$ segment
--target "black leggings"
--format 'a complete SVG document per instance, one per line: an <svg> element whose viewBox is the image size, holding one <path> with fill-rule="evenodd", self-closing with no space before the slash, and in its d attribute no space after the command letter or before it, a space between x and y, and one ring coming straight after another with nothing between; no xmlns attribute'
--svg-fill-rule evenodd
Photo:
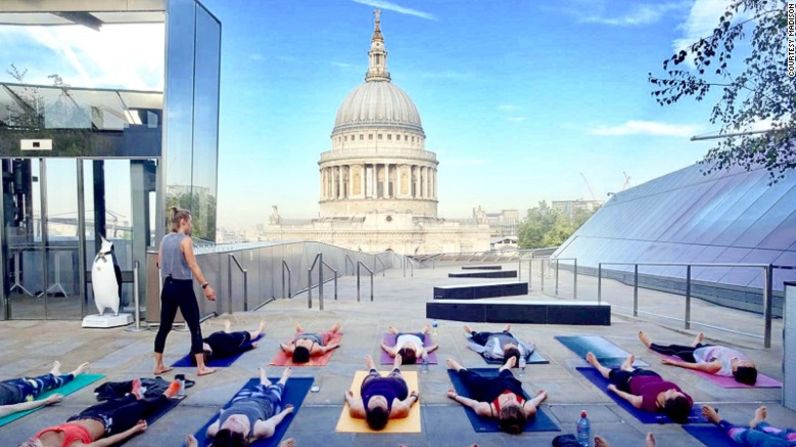
<svg viewBox="0 0 796 447"><path fill-rule="evenodd" d="M106 432L106 436L110 436L122 432L131 428L136 425L138 421L146 418L161 408L169 404L169 400L164 394L156 398L144 399L137 400L133 395L129 395L122 398L114 399L89 407L77 415L70 417L68 422L84 419L91 419L101 422L105 426Z"/></svg>
<svg viewBox="0 0 796 447"><path fill-rule="evenodd" d="M203 341L201 333L199 310L193 287L193 280L178 280L167 277L164 283L161 296L160 326L155 339L154 349L156 353L163 353L167 336L172 328L178 307L191 333L191 354L203 354Z"/></svg>
<svg viewBox="0 0 796 447"><path fill-rule="evenodd" d="M692 346L676 345L674 344L666 346L652 343L650 349L661 354L673 356L676 356L688 363L697 363L693 354L696 349L711 345L699 344Z"/></svg>

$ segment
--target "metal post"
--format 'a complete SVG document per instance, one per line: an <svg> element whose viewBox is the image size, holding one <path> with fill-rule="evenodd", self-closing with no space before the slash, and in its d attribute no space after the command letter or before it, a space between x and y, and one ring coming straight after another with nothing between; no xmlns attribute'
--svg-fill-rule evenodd
<svg viewBox="0 0 796 447"><path fill-rule="evenodd" d="M135 325L132 327L126 329L126 331L131 332L138 332L142 331L140 322L140 318L139 275L139 265L140 265L138 261L134 261L133 268L133 287L134 311Z"/></svg>
<svg viewBox="0 0 796 447"><path fill-rule="evenodd" d="M541 280L541 290L543 293L544 289L544 281L545 269L544 258L541 258L540 260Z"/></svg>
<svg viewBox="0 0 796 447"><path fill-rule="evenodd" d="M684 329L691 329L691 275L692 271L691 269L691 265L687 265L686 272L686 283L685 302L685 306Z"/></svg>
<svg viewBox="0 0 796 447"><path fill-rule="evenodd" d="M639 280L638 271L638 264L634 264L634 281L633 304L633 316L636 317L638 316L638 278Z"/></svg>
<svg viewBox="0 0 796 447"><path fill-rule="evenodd" d="M79 295L81 303L81 317L86 315L86 249L85 196L83 159L76 159L77 175L77 182L78 190L77 194L78 204L78 215L77 219L78 227L78 261L77 266L78 270L79 290ZM0 211L0 222L6 222L2 218L2 211ZM4 271L2 264L2 260L0 260L0 271ZM136 316L136 324L139 325L138 320L138 316Z"/></svg>
<svg viewBox="0 0 796 447"><path fill-rule="evenodd" d="M518 276L518 281L521 281L522 277L522 251L518 249L518 268L517 272Z"/></svg>
<svg viewBox="0 0 796 447"><path fill-rule="evenodd" d="M763 268L763 274L764 284L763 295L764 317L765 321L764 336L764 348L771 348L772 322L772 311L773 267L771 263L767 266Z"/></svg>
<svg viewBox="0 0 796 447"><path fill-rule="evenodd" d="M405 279L406 275L406 266L407 260L405 256L401 258L402 274L402 275Z"/></svg>
<svg viewBox="0 0 796 447"><path fill-rule="evenodd" d="M574 265L573 292L573 299L577 299L577 289L578 269L577 258L575 258L574 261Z"/></svg>
<svg viewBox="0 0 796 447"><path fill-rule="evenodd" d="M232 255L228 253L228 311L231 316L232 314Z"/></svg>
<svg viewBox="0 0 796 447"><path fill-rule="evenodd" d="M312 268L308 268L308 286L307 290L308 296L308 308L311 309L312 307Z"/></svg>
<svg viewBox="0 0 796 447"><path fill-rule="evenodd" d="M285 262L283 257L282 262L281 282L282 286L281 290L282 292L282 296L284 299L285 295Z"/></svg>
<svg viewBox="0 0 796 447"><path fill-rule="evenodd" d="M601 304L602 288L602 263L598 263L597 287L597 292L598 304Z"/></svg>
<svg viewBox="0 0 796 447"><path fill-rule="evenodd" d="M318 261L319 261L318 265L319 273L318 271L319 287L319 308L321 311L324 310L324 297L323 266L323 257L322 253L318 253Z"/></svg>
<svg viewBox="0 0 796 447"><path fill-rule="evenodd" d="M528 285L529 291L532 287L532 269L533 255L533 251L531 254L531 258L529 258L528 267L528 274L529 276Z"/></svg>
<svg viewBox="0 0 796 447"><path fill-rule="evenodd" d="M338 275L336 271L334 273L334 300L337 301L338 299Z"/></svg>
<svg viewBox="0 0 796 447"><path fill-rule="evenodd" d="M356 268L357 284L357 302L360 302L360 289L361 291L360 282L360 263L358 260Z"/></svg>
<svg viewBox="0 0 796 447"><path fill-rule="evenodd" d="M244 312L248 311L248 273L246 269L244 269L243 271L243 275L244 297Z"/></svg>
<svg viewBox="0 0 796 447"><path fill-rule="evenodd" d="M410 269L410 277L414 278L414 267L412 263L410 262L409 261Z"/></svg>
<svg viewBox="0 0 796 447"><path fill-rule="evenodd" d="M373 272L370 272L370 301L373 302L374 300L374 277Z"/></svg>
<svg viewBox="0 0 796 447"><path fill-rule="evenodd" d="M556 259L555 268L555 295L557 296L559 293L559 261L560 260Z"/></svg>

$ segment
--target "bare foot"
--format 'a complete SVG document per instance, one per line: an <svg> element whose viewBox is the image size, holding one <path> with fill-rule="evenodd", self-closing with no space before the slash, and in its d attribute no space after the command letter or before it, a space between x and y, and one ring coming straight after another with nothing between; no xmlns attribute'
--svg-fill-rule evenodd
<svg viewBox="0 0 796 447"><path fill-rule="evenodd" d="M281 378L281 382L283 383L287 383L286 382L292 373L292 368L290 367L286 367L283 371Z"/></svg>
<svg viewBox="0 0 796 447"><path fill-rule="evenodd" d="M656 445L656 441L654 436L652 432L648 432L645 439L646 441L646 447L655 447Z"/></svg>
<svg viewBox="0 0 796 447"><path fill-rule="evenodd" d="M258 327L258 332L263 333L266 327L266 323L265 320L260 320Z"/></svg>
<svg viewBox="0 0 796 447"><path fill-rule="evenodd" d="M279 447L296 447L297 444L295 439L293 438L288 438L280 443Z"/></svg>
<svg viewBox="0 0 796 447"><path fill-rule="evenodd" d="M610 445L605 439L600 436L595 436L594 441L594 443L595 447L610 447Z"/></svg>
<svg viewBox="0 0 796 447"><path fill-rule="evenodd" d="M140 378L137 378L132 380L132 386L130 394L134 396L139 400L143 398L144 397L142 391L142 386Z"/></svg>
<svg viewBox="0 0 796 447"><path fill-rule="evenodd" d="M331 331L331 332L336 333L340 331L341 329L341 324L338 322L337 322L332 326Z"/></svg>
<svg viewBox="0 0 796 447"><path fill-rule="evenodd" d="M169 367L164 366L166 365L161 364L160 365L156 365L153 371L153 372L157 377L157 375L161 375L165 373L173 370L173 368Z"/></svg>
<svg viewBox="0 0 796 447"><path fill-rule="evenodd" d="M586 361L591 365L595 367L599 366L599 363L596 357L592 352L588 352L586 356Z"/></svg>
<svg viewBox="0 0 796 447"><path fill-rule="evenodd" d="M547 399L548 396L545 390L538 390L537 393L536 398L540 398L539 403L540 403Z"/></svg>
<svg viewBox="0 0 796 447"><path fill-rule="evenodd" d="M764 421L767 417L767 409L765 406L761 406L755 410L754 418L749 423L751 428L755 428L759 423Z"/></svg>
<svg viewBox="0 0 796 447"><path fill-rule="evenodd" d="M717 411L712 407L705 404L702 408L702 415L709 421L714 424L719 424L721 420L719 416Z"/></svg>
<svg viewBox="0 0 796 447"><path fill-rule="evenodd" d="M295 325L295 331L298 332L303 332L303 329L299 322L296 322Z"/></svg>
<svg viewBox="0 0 796 447"><path fill-rule="evenodd" d="M51 374L56 376L61 375L61 363L57 360L53 362L53 364L49 374Z"/></svg>
<svg viewBox="0 0 796 447"><path fill-rule="evenodd" d="M650 347L652 343L648 335L643 332L644 331L639 331L638 333L638 337L643 344L648 348Z"/></svg>
<svg viewBox="0 0 796 447"><path fill-rule="evenodd" d="M471 334L473 332L472 328L468 325L464 325L464 330L467 334Z"/></svg>
<svg viewBox="0 0 796 447"><path fill-rule="evenodd" d="M503 330L506 332L509 332L511 329L512 325L509 323L505 325Z"/></svg>
<svg viewBox="0 0 796 447"><path fill-rule="evenodd" d="M76 377L77 376L81 374L90 366L90 362L85 362L81 364L78 367L72 371L71 374Z"/></svg>
<svg viewBox="0 0 796 447"><path fill-rule="evenodd" d="M632 366L635 361L635 357L633 354L629 354L621 366L623 370L631 370L633 366Z"/></svg>
<svg viewBox="0 0 796 447"><path fill-rule="evenodd" d="M197 368L197 376L203 376L212 374L216 372L216 370L208 367L203 367L205 368Z"/></svg>
<svg viewBox="0 0 796 447"><path fill-rule="evenodd" d="M366 355L365 359L365 363L366 367L368 370L373 369L375 369L375 364L373 359L371 355Z"/></svg>
<svg viewBox="0 0 796 447"><path fill-rule="evenodd" d="M457 371L463 368L462 367L455 359L449 358L446 360L446 364L449 369L452 369Z"/></svg>
<svg viewBox="0 0 796 447"><path fill-rule="evenodd" d="M397 334L398 332L397 328L395 326L391 325L388 328L388 333L393 334Z"/></svg>
<svg viewBox="0 0 796 447"><path fill-rule="evenodd" d="M696 336L693 342L692 346L695 346L702 343L705 337L703 332L699 332Z"/></svg>
<svg viewBox="0 0 796 447"><path fill-rule="evenodd" d="M229 333L231 330L231 321L227 319L223 321L224 328L224 332Z"/></svg>
<svg viewBox="0 0 796 447"><path fill-rule="evenodd" d="M431 333L432 329L430 325L426 324L423 329L423 334L427 334L426 335Z"/></svg>

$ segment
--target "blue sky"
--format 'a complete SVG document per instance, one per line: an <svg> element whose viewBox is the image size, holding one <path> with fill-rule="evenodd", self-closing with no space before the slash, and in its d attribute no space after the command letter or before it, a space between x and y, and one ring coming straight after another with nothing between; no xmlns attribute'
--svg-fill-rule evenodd
<svg viewBox="0 0 796 447"><path fill-rule="evenodd" d="M712 143L688 141L690 136L716 130L707 121L711 104L686 101L663 109L652 99L646 73L656 71L678 43L708 34L726 3L721 0L646 1L492 1L412 0L302 1L204 0L205 5L223 22L219 197L219 225L232 227L266 221L272 205L278 205L284 217L312 217L318 213L318 154L327 149L336 111L346 94L364 80L374 6L383 8L382 23L393 82L405 90L417 104L427 136L427 148L438 153L440 210L441 217L466 217L477 204L490 211L506 208L526 209L541 200L591 198L580 172L587 177L598 199L621 189L626 171L635 185L698 161ZM159 87L151 65L159 59L136 45L127 52L129 60L146 68L132 70L97 60L85 71L107 71L107 84L113 84L115 70L128 74L127 85ZM0 32L1 62L26 60L27 49L7 33ZM79 85L79 71L65 62L59 73L74 85ZM68 61L68 52L40 39L39 45L51 46ZM32 59L33 78L45 74Z"/></svg>

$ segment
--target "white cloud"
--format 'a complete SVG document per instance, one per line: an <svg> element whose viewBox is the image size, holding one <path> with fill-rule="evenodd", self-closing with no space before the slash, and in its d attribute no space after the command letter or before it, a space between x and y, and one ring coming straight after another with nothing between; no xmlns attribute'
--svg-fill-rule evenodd
<svg viewBox="0 0 796 447"><path fill-rule="evenodd" d="M73 86L157 90L163 90L164 62L164 24L120 24L116 25L104 25L100 32L81 26L26 27L0 26L0 47L4 48L2 60L5 65L15 63L30 70L25 82L49 84L48 75L57 73L63 77L65 83ZM31 50L31 43L42 48Z"/></svg>
<svg viewBox="0 0 796 447"><path fill-rule="evenodd" d="M622 124L614 126L599 126L589 129L588 133L592 135L603 136L618 136L641 135L671 137L690 137L696 134L700 130L700 126L692 125L674 124L651 121L635 120L629 120Z"/></svg>
<svg viewBox="0 0 796 447"><path fill-rule="evenodd" d="M437 20L435 16L429 13L401 6L395 3L385 0L352 0L353 2L392 11L402 14L410 15L429 20Z"/></svg>
<svg viewBox="0 0 796 447"><path fill-rule="evenodd" d="M610 16L602 14L583 15L582 10L577 12L581 23L595 23L613 26L637 26L646 25L658 22L668 13L686 8L684 1L677 2L649 3L633 4L631 8L623 14Z"/></svg>

